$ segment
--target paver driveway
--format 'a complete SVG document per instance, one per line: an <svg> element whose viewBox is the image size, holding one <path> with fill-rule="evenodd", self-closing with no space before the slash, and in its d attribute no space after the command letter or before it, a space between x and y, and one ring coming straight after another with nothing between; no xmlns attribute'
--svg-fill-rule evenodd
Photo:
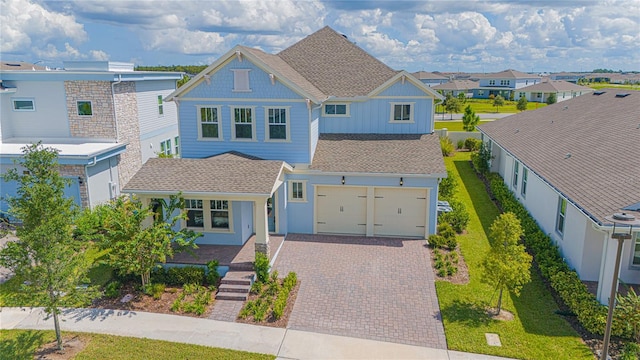
<svg viewBox="0 0 640 360"><path fill-rule="evenodd" d="M295 271L302 282L295 305L289 321L289 328L293 329L445 349L446 342L434 284L434 277L430 262L429 252L422 240L295 234L288 234L273 267L283 276L290 271Z"/></svg>

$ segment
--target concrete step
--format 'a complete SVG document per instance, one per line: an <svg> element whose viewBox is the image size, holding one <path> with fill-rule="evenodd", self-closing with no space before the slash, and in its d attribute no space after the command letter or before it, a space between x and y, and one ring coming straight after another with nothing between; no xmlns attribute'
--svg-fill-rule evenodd
<svg viewBox="0 0 640 360"><path fill-rule="evenodd" d="M216 296L216 300L231 300L242 301L246 301L248 297L248 293L244 293L224 292L218 292Z"/></svg>
<svg viewBox="0 0 640 360"><path fill-rule="evenodd" d="M218 289L219 292L234 293L248 293L250 290L251 286L249 285L245 285L225 284L221 284Z"/></svg>
<svg viewBox="0 0 640 360"><path fill-rule="evenodd" d="M228 271L226 275L221 280L221 284L238 285L247 285L251 286L255 279L255 273L247 271Z"/></svg>

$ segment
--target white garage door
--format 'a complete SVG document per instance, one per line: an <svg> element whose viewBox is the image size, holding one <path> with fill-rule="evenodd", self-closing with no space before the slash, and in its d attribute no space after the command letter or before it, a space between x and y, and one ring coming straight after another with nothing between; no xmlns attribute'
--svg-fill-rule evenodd
<svg viewBox="0 0 640 360"><path fill-rule="evenodd" d="M385 188L375 188L375 197L374 235L397 236L414 236L425 237L425 232L428 201L426 189L407 189Z"/></svg>
<svg viewBox="0 0 640 360"><path fill-rule="evenodd" d="M316 231L319 233L328 233L351 234L364 235L366 232L366 214L367 192L366 188L342 186L337 187L325 186L319 186L316 192L316 207L317 211L316 222Z"/></svg>

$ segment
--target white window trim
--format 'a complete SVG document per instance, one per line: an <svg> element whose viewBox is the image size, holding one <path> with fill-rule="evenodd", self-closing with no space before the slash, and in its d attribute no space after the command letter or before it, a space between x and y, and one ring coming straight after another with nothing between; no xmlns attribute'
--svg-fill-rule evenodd
<svg viewBox="0 0 640 360"><path fill-rule="evenodd" d="M211 198L187 198L190 200L202 200L203 204L203 227L187 227L187 223L186 220L182 220L181 227L196 231L212 233L234 234L233 215L233 201L229 199ZM229 229L211 228L211 212L212 210L210 204L210 200L219 200L228 201ZM185 212L187 209L185 206Z"/></svg>
<svg viewBox="0 0 640 360"><path fill-rule="evenodd" d="M93 117L95 112L92 100L77 100L76 103L76 114L81 117ZM78 109L79 102L89 102L91 107L91 115L80 115L79 112L79 107Z"/></svg>
<svg viewBox="0 0 640 360"><path fill-rule="evenodd" d="M629 264L630 264L629 268L633 270L639 270L640 268L640 264L634 264L633 262L635 254L635 249L638 244L640 244L640 233L636 232L635 237L631 244L630 253L630 260Z"/></svg>
<svg viewBox="0 0 640 360"><path fill-rule="evenodd" d="M231 141L244 141L246 142L257 141L256 132L256 115L255 106L230 106L230 111L231 133ZM251 122L252 130L252 139L236 138L235 119L235 109L251 109L252 117L252 124Z"/></svg>
<svg viewBox="0 0 640 360"><path fill-rule="evenodd" d="M205 200L192 198L188 198L184 201L188 200L198 200L202 201L203 207L202 205L202 209L186 207L186 203L184 209L182 210L186 213L190 210L192 209L198 211L203 211L203 227L189 227L187 224L187 219L184 219L180 222L182 222L181 227L191 229L191 230L202 231L206 228L206 221L205 214L206 216L205 207Z"/></svg>
<svg viewBox="0 0 640 360"><path fill-rule="evenodd" d="M290 110L291 106L264 106L265 128L265 141L272 142L291 142L290 131L291 123ZM269 109L285 109L286 124L285 122L286 132L286 139L271 139L269 129Z"/></svg>
<svg viewBox="0 0 640 360"><path fill-rule="evenodd" d="M172 139L170 138L163 140L160 143L160 153L162 153L165 155L170 156L168 155L173 155L173 148ZM164 143L165 147L164 145L165 148L163 152L162 148Z"/></svg>
<svg viewBox="0 0 640 360"><path fill-rule="evenodd" d="M12 110L16 112L32 112L36 111L36 107L35 100L34 98L11 98L11 102ZM15 101L29 101L32 103L33 109L16 109L15 105Z"/></svg>
<svg viewBox="0 0 640 360"><path fill-rule="evenodd" d="M555 232L561 236L561 238L562 238L565 232L568 206L568 201L562 197L560 196L558 199L556 214ZM562 230L558 230L560 216L561 214L561 205L563 201L565 204L565 211L563 215L563 225Z"/></svg>
<svg viewBox="0 0 640 360"><path fill-rule="evenodd" d="M196 105L197 113L198 139L200 141L219 141L223 140L222 123L222 107L219 105L211 105L213 106L205 105ZM201 109L203 108L213 108L217 109L218 137L203 137L202 132L202 128Z"/></svg>
<svg viewBox="0 0 640 360"><path fill-rule="evenodd" d="M173 140L174 140L174 145L173 143L174 151L174 155L175 157L179 157L180 153L180 138L179 136L175 136Z"/></svg>
<svg viewBox="0 0 640 360"><path fill-rule="evenodd" d="M523 166L522 167L522 174L521 187L520 192L523 198L526 198L526 193L528 182L528 169Z"/></svg>
<svg viewBox="0 0 640 360"><path fill-rule="evenodd" d="M518 161L514 159L514 162L512 174L512 187L514 190L517 189L518 185L519 170L520 166L518 165L520 165Z"/></svg>
<svg viewBox="0 0 640 360"><path fill-rule="evenodd" d="M164 117L164 102L163 97L162 95L158 95L156 99L160 101L160 103L157 103L158 116ZM162 113L161 111L162 109Z"/></svg>
<svg viewBox="0 0 640 360"><path fill-rule="evenodd" d="M252 90L250 86L250 80L249 73L252 69L231 69L234 75L233 80L233 87L232 92L252 92ZM238 73L242 73L246 74L247 82L247 88L245 89L240 88L236 88L236 84L237 84L236 78L238 75Z"/></svg>
<svg viewBox="0 0 640 360"><path fill-rule="evenodd" d="M288 201L291 202L307 202L307 180L289 180L288 183ZM293 197L293 183L301 183L303 188L303 197L302 199L294 198Z"/></svg>
<svg viewBox="0 0 640 360"><path fill-rule="evenodd" d="M415 102L391 102L390 105L390 119L389 123L394 123L403 124L414 123L415 106ZM394 117L395 105L410 105L410 107L409 120L395 120Z"/></svg>
<svg viewBox="0 0 640 360"><path fill-rule="evenodd" d="M325 117L350 117L350 104L348 103L326 103L322 105L322 116ZM345 105L346 111L345 109L346 114L326 114L325 109L326 105Z"/></svg>

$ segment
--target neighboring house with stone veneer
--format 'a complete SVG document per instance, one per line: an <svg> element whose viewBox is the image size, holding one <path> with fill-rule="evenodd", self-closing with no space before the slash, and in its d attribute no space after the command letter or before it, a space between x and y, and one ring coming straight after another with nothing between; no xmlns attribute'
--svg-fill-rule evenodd
<svg viewBox="0 0 640 360"><path fill-rule="evenodd" d="M640 92L616 89L604 89L599 91L536 110L520 113L477 127L492 150L491 170L500 174L509 188L535 219L543 231L551 237L569 265L575 269L583 281L597 282L597 299L603 303L607 303L615 261L617 241L611 239L612 223L604 218L617 212L640 211L640 158L637 153L640 128L638 113L640 109ZM627 283L640 285L640 229L636 227L631 240L624 242L619 279Z"/></svg>
<svg viewBox="0 0 640 360"><path fill-rule="evenodd" d="M438 183L446 174L438 138L434 132L434 101L441 96L407 72L393 70L329 27L325 27L275 55L252 48L236 46L167 98L178 104L182 159L153 159L146 163L124 188L125 192L135 193L148 202L182 191L188 218L182 225L205 234L197 241L201 244L242 245L255 233L257 251L269 252L269 233L324 233L425 238L435 232Z"/></svg>
<svg viewBox="0 0 640 360"><path fill-rule="evenodd" d="M155 157L157 152L176 153L178 144L177 111L174 103L165 103L163 98L176 89L176 81L182 77L180 73L134 71L133 63L99 62L64 62L64 70L34 69L26 65L27 70L8 70L3 66L0 75L0 172L6 172L22 154L22 148L27 144L41 141L45 146L58 149L62 175L71 179L72 183L65 193L75 198L77 203L84 207L91 207L117 196L122 187L148 158ZM2 183L0 198L16 194L16 183ZM7 211L7 203L0 200L0 211Z"/></svg>

